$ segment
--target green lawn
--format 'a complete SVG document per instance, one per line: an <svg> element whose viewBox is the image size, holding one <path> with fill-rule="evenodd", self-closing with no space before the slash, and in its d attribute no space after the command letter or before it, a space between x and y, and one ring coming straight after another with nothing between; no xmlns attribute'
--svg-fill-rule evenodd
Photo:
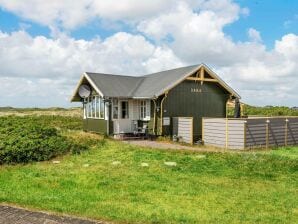
<svg viewBox="0 0 298 224"><path fill-rule="evenodd" d="M297 171L298 165L298 148L287 148L269 152L221 153L201 153L144 149L111 140L104 140L95 145L91 150L84 152L80 155L67 155L55 160L61 160L60 164L55 164L51 161L35 163L26 165L10 165L0 166L0 202L11 203L27 207L75 215L124 223L250 223L295 223L298 219ZM177 162L177 167L165 166L166 161ZM150 167L142 167L140 163L148 163ZM118 165L112 163L116 161L121 161Z"/></svg>

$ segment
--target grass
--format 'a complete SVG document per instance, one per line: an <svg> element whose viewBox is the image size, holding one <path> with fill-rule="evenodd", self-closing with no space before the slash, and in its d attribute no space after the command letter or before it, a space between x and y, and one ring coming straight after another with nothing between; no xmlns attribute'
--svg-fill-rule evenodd
<svg viewBox="0 0 298 224"><path fill-rule="evenodd" d="M67 133L78 141L83 141L93 146L90 150L78 155L68 155L58 158L61 162L53 165L52 161L12 166L5 165L0 167L0 202L11 203L36 209L40 209L86 217L124 223L275 223L295 223L298 219L297 187L298 147L262 152L226 153L200 153L179 151L156 150L143 148L101 138L100 136L73 131ZM176 162L178 166L170 167L165 165L166 160ZM142 162L148 163L150 167L141 167ZM121 161L117 166L112 164L116 161Z"/></svg>

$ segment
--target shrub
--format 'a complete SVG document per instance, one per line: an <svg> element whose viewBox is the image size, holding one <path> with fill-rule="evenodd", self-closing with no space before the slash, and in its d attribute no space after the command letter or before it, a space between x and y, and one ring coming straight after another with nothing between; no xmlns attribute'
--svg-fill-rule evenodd
<svg viewBox="0 0 298 224"><path fill-rule="evenodd" d="M283 106L273 106L257 107L248 105L244 105L242 113L245 115L250 116L298 116L298 110L291 108ZM233 116L234 114L234 109L233 107L229 107L228 110L228 116Z"/></svg>
<svg viewBox="0 0 298 224"><path fill-rule="evenodd" d="M41 161L48 160L56 156L64 154L68 152L78 153L79 152L86 149L87 147L74 142L68 138L62 136L58 130L50 125L50 123L46 125L41 119L39 120L33 117L21 117L9 116L9 117L0 117L0 164L7 163L26 163L34 161Z"/></svg>

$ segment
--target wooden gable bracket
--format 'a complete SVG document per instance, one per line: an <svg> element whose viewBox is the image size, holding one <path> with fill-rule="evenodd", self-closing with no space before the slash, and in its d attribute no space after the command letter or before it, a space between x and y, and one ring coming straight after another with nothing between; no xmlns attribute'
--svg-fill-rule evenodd
<svg viewBox="0 0 298 224"><path fill-rule="evenodd" d="M197 80L199 77L199 71L200 71L199 69L196 73L196 77L195 75L196 80L193 81L197 82Z"/></svg>
<svg viewBox="0 0 298 224"><path fill-rule="evenodd" d="M213 78L205 78L204 73L204 69L203 67L196 73L196 77L189 77L185 79L188 80L199 81L201 82L201 86L205 80L206 83L207 82L218 82L218 80Z"/></svg>
<svg viewBox="0 0 298 224"><path fill-rule="evenodd" d="M202 67L201 66L200 73L201 85L203 85L204 75L204 68Z"/></svg>

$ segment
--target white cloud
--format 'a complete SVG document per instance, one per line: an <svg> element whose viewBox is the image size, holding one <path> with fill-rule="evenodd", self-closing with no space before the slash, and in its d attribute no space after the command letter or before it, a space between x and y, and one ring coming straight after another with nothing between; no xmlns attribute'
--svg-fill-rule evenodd
<svg viewBox="0 0 298 224"><path fill-rule="evenodd" d="M214 0L203 4L198 12L194 11L190 6L184 2L180 2L177 6L176 9L156 17L147 19L140 22L137 28L140 31L149 38L154 39L157 43L166 42L173 49L174 53L188 63L197 63L203 61L209 63L220 65L224 65L237 62L240 60L246 60L251 55L251 51L254 50L256 55L258 55L260 50L262 51L262 47L255 48L256 43L241 43L237 44L232 41L230 37L226 36L223 30L224 26L238 19L242 9L229 1L220 1ZM221 7L226 8L230 13L226 14L220 11ZM242 55L238 53L240 47ZM167 41L168 37L171 37L169 42ZM214 7L214 11L211 11L212 7ZM224 54L228 52L225 56Z"/></svg>
<svg viewBox="0 0 298 224"><path fill-rule="evenodd" d="M64 26L69 28L73 28L74 26L82 24L88 20L88 14L90 2L89 0L76 1L68 0L61 1L59 0L44 1L40 0L30 0L26 1L10 0L0 0L1 7L14 13L26 19L28 19L44 25L52 26L59 22Z"/></svg>
<svg viewBox="0 0 298 224"><path fill-rule="evenodd" d="M130 0L120 0L122 1L114 0L82 0L78 1L68 0L52 0L48 1L40 0L28 0L24 1L14 0L0 0L0 7L12 12L26 19L51 27L55 29L60 26L67 29L72 29L85 24L95 18L115 20L128 20L137 21L143 18L155 15L160 12L164 12L177 2L177 0L152 0L148 1Z"/></svg>
<svg viewBox="0 0 298 224"><path fill-rule="evenodd" d="M248 35L251 41L256 42L261 42L262 40L260 33L260 32L253 28L249 28L248 31Z"/></svg>
<svg viewBox="0 0 298 224"><path fill-rule="evenodd" d="M151 57L145 62L143 64L144 67L148 73L151 73L164 70L173 68L177 67L181 67L184 65L179 58L175 55L171 49L165 46L161 46L163 47L157 47Z"/></svg>
<svg viewBox="0 0 298 224"><path fill-rule="evenodd" d="M19 92L11 91L10 99L22 96L28 99L41 89L43 90L40 101L49 97L59 104L65 103L80 75L84 71L103 72L120 74L137 75L192 64L204 62L214 68L220 76L239 92L245 102L253 104L281 104L294 105L298 99L296 92L298 85L297 71L298 67L298 36L294 34L288 34L276 41L273 49L267 50L261 38L261 33L253 28L248 29L249 42L236 42L224 32L224 27L234 22L240 18L249 14L249 10L229 0L191 0L181 1L175 0L153 1L124 0L120 2L115 0L107 1L99 1L87 0L75 2L71 1L46 1L30 0L26 1L0 0L0 5L6 9L17 13L23 17L51 27L55 38L48 38L41 36L33 37L24 31L9 33L0 32L0 81L7 84L1 86L0 95L16 87ZM105 39L96 38L91 40L77 40L65 34L65 30L76 28L96 18L110 22L117 20L131 24L133 33L119 32Z"/></svg>
<svg viewBox="0 0 298 224"><path fill-rule="evenodd" d="M158 66L160 70L173 67L178 60L170 49L166 47L157 47L150 43L142 35L134 35L123 32L117 33L105 40L95 39L89 41L83 40L76 40L65 35L53 40L42 36L32 37L24 31L20 31L9 34L0 32L0 79L1 87L0 94L9 93L9 97L0 101L2 105L9 99L13 99L19 97L19 102L11 101L12 104L24 105L24 99L31 98L32 102L36 102L42 105L54 103L54 100L44 100L48 97L55 100L58 105L65 105L67 100L80 76L85 71L113 73L119 74L136 75L145 74L152 70L152 66Z"/></svg>
<svg viewBox="0 0 298 224"><path fill-rule="evenodd" d="M294 62L298 57L298 52L297 48L298 44L298 36L294 34L288 34L284 36L283 36L281 40L279 41L277 40L275 44L275 45L277 52L283 55L287 58L289 59L293 59Z"/></svg>
<svg viewBox="0 0 298 224"><path fill-rule="evenodd" d="M243 101L253 104L260 104L260 102L268 104L295 104L295 102L285 101L290 96L295 96L295 91L298 86L298 79L296 74L298 63L297 48L298 50L297 36L293 34L285 35L280 41L276 41L275 49L271 50L266 50L266 46L262 44L261 33L251 27L248 32L251 41L245 42L234 42L230 37L225 34L223 30L226 25L232 23L239 18L243 10L239 7L235 7L230 1L223 1L230 12L228 15L216 12L221 4L217 0L212 3L209 3L210 9L202 6L200 11L193 11L188 4L180 4L175 10L157 17L144 20L139 24L138 29L142 32L149 38L155 39L157 44L166 42L172 48L174 53L184 62L193 64L200 62L204 62L211 65L228 82L243 95ZM258 96L261 91L264 98L260 101L251 95L254 93ZM277 100L286 96L288 97L280 101ZM170 41L166 41L168 36L171 36Z"/></svg>

